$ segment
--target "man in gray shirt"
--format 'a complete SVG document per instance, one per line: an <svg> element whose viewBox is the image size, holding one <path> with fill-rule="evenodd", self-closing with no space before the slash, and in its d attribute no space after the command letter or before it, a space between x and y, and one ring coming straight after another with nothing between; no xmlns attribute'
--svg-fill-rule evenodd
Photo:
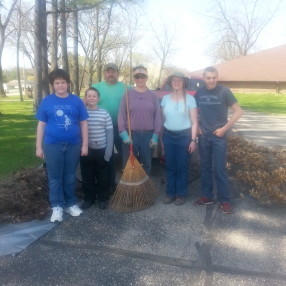
<svg viewBox="0 0 286 286"><path fill-rule="evenodd" d="M242 110L232 92L226 87L217 84L218 78L218 73L215 67L208 67L204 70L203 77L206 86L199 88L195 96L199 112L199 150L201 162L201 187L202 197L195 201L196 207L213 203L213 169L214 171L215 179L217 190L217 199L223 211L228 214L232 213L232 207L230 203L229 193L228 178L226 167L227 143L227 137L226 133L231 127L242 115ZM228 108L230 107L233 113L228 121Z"/></svg>

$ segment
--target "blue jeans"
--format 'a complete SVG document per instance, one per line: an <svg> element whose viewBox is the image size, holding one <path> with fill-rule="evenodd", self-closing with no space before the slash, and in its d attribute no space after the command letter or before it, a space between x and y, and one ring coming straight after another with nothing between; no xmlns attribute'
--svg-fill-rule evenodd
<svg viewBox="0 0 286 286"><path fill-rule="evenodd" d="M201 164L201 187L202 195L207 198L211 200L213 199L213 169L217 190L217 200L221 203L230 201L229 197L229 193L228 176L226 166L227 140L226 134L224 137L218 137L211 133L199 135L199 149Z"/></svg>
<svg viewBox="0 0 286 286"><path fill-rule="evenodd" d="M81 149L81 144L70 144L66 142L54 144L44 144L44 153L48 172L49 190L49 196L50 202L52 207L60 206L61 207L69 207L76 204L77 200L75 195L76 177L76 170L79 162Z"/></svg>
<svg viewBox="0 0 286 286"><path fill-rule="evenodd" d="M188 152L188 148L191 141L191 130L189 129L174 132L164 129L163 136L163 140L165 156L165 165L166 169L167 185L166 192L167 196L173 198L177 196L186 197L188 192L189 161L190 157L190 153Z"/></svg>
<svg viewBox="0 0 286 286"><path fill-rule="evenodd" d="M133 144L133 153L140 163L143 164L143 168L146 173L149 177L151 173L152 161L153 150L149 145L153 134L153 130L148 130L150 131L131 131L131 133ZM130 154L129 148L130 148L129 144L124 144L123 142L122 146L123 164L123 168L125 168L127 162Z"/></svg>

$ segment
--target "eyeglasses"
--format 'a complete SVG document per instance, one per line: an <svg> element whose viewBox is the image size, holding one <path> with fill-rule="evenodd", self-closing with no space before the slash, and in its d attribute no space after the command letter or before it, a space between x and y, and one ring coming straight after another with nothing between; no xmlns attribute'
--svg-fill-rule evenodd
<svg viewBox="0 0 286 286"><path fill-rule="evenodd" d="M147 75L143 74L138 74L134 75L134 78L137 79L143 79L147 78Z"/></svg>

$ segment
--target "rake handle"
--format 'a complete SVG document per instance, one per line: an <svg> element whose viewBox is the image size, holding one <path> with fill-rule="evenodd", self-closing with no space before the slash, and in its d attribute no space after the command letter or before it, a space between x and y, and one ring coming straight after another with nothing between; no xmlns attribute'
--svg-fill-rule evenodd
<svg viewBox="0 0 286 286"><path fill-rule="evenodd" d="M125 84L125 90L126 106L127 118L128 128L128 132L130 140L131 140L130 146L129 150L130 148L131 161L132 167L134 170L135 166L134 163L133 146L132 140L131 129L130 117L129 108L128 95L128 91L127 84Z"/></svg>

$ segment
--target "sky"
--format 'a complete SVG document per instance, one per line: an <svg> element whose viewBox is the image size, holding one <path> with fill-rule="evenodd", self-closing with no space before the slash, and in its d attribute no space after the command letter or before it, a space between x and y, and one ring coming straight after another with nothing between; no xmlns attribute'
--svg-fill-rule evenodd
<svg viewBox="0 0 286 286"><path fill-rule="evenodd" d="M159 27L164 22L169 28L171 33L175 28L175 54L169 57L167 63L173 66L183 68L189 71L194 71L213 64L210 55L212 51L212 33L213 27L210 18L205 15L211 9L213 1L209 0L145 0L142 9L142 21L146 26L146 31L138 45L146 48L146 35L148 35L148 23L151 22L155 27ZM286 0L281 0L281 8L269 25L268 25L260 36L255 48L254 52L263 50L286 44ZM10 53L11 48L7 48L4 52L2 59L3 68L14 66L15 58L15 53ZM237 0L225 0L229 3ZM280 0L272 0L271 3L273 3ZM267 0L258 0L261 1L269 1ZM29 62L26 59L26 64Z"/></svg>
<svg viewBox="0 0 286 286"><path fill-rule="evenodd" d="M175 30L175 39L174 43L175 49L175 54L168 59L170 64L190 70L196 70L209 64L209 58L206 52L206 47L208 46L207 31L207 22L202 20L200 1L188 0L178 0L174 1L170 0L146 0L146 16L155 27L164 24L168 25L171 33Z"/></svg>
<svg viewBox="0 0 286 286"><path fill-rule="evenodd" d="M211 9L212 0L145 0L146 16L153 22L158 22L158 25L164 21L164 23L170 22L170 28L176 26L176 46L177 50L175 55L171 58L171 63L176 66L184 68L190 71L194 71L213 64L213 62L210 56L212 47L211 43L212 37L212 23L206 12ZM256 45L254 52L263 50L286 44L286 0L281 0L282 4L280 10L261 35ZM230 3L237 0L226 0Z"/></svg>

